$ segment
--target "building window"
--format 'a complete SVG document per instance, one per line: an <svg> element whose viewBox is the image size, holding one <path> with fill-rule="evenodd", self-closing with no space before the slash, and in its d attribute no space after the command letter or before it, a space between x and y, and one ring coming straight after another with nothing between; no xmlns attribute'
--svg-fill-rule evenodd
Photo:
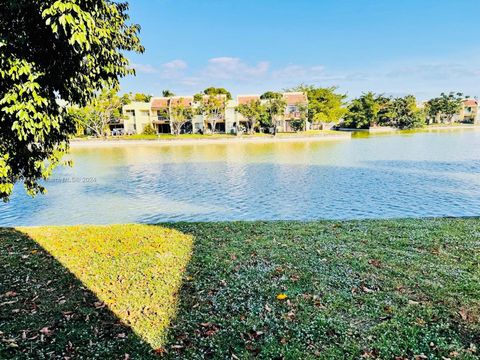
<svg viewBox="0 0 480 360"><path fill-rule="evenodd" d="M297 110L297 106L293 105L289 105L287 108L287 112L290 113L295 113L299 110Z"/></svg>

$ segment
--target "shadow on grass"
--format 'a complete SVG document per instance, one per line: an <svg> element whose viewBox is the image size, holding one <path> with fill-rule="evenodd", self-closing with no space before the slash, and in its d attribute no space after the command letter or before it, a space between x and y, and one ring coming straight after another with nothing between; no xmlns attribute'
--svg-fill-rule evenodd
<svg viewBox="0 0 480 360"><path fill-rule="evenodd" d="M126 359L128 354L134 358L148 358L152 356L152 348L138 336L105 306L97 296L83 285L81 281L64 266L27 235L16 230L0 228L0 359L76 358Z"/></svg>

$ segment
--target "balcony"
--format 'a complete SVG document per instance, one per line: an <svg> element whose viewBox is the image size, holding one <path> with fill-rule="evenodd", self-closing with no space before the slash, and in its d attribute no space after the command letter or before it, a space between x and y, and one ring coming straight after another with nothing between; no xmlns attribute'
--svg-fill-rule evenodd
<svg viewBox="0 0 480 360"><path fill-rule="evenodd" d="M158 115L160 116L152 116L152 121L153 123L162 124L168 124L170 122L169 118L166 117L162 115Z"/></svg>

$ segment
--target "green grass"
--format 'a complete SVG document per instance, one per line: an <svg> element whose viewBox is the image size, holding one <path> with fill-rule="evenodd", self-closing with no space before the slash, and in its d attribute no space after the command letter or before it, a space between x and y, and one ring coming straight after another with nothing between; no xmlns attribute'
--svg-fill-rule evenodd
<svg viewBox="0 0 480 360"><path fill-rule="evenodd" d="M163 344L166 330L176 310L176 294L179 290L185 268L191 255L193 238L171 229L154 226L135 225L100 227L64 227L13 229L0 229L0 332L0 357L50 358L49 352L58 356L66 351L72 355L81 354L87 358L119 358L127 352L149 356L152 348L158 348Z"/></svg>
<svg viewBox="0 0 480 360"><path fill-rule="evenodd" d="M122 358L126 352L133 358L154 358L152 349L165 358L178 358L343 359L478 359L480 339L480 219L411 220L324 222L181 223L156 226L123 225L107 227L0 229L1 256L0 263L0 358L60 358L70 351L73 356L88 358ZM30 339L45 327L52 331L42 338ZM102 301L109 306L98 309L93 303ZM73 319L66 322L64 312L73 312ZM143 316L142 312L151 309L153 316ZM285 294L287 298L279 301L279 294ZM56 258L49 257L44 248Z"/></svg>

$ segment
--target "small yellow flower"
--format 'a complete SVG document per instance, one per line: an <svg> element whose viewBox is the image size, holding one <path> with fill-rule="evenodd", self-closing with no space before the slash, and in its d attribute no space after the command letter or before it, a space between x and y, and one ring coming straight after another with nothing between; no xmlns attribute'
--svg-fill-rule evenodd
<svg viewBox="0 0 480 360"><path fill-rule="evenodd" d="M282 293L280 294L278 294L277 297L278 300L284 300L288 298L288 296L286 294Z"/></svg>

